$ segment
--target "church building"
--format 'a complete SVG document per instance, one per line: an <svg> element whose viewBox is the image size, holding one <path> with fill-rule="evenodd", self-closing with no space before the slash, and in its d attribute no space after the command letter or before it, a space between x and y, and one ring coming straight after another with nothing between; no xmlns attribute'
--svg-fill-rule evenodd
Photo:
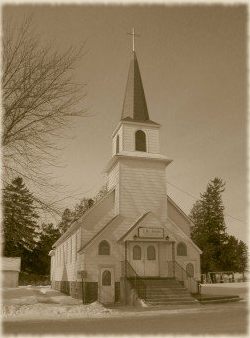
<svg viewBox="0 0 250 338"><path fill-rule="evenodd" d="M103 198L96 203L79 219L71 224L70 228L57 240L50 252L51 260L51 283L53 288L71 295L76 298L82 298L85 303L97 300L104 304L119 302L126 304L134 304L142 299L146 302L151 300L151 304L161 304L158 298L160 293L166 291L160 298L166 302L182 297L184 303L192 300L191 293L197 292L197 282L200 278L200 257L201 251L190 238L190 230L192 222L176 203L167 195L166 184L166 168L172 161L160 153L159 135L161 126L150 118L154 115L148 112L140 71L136 54L133 49L129 70L123 105L120 120L112 135L112 155L105 168L108 192ZM150 298L150 288L155 290L158 286L158 291ZM169 293L171 288L172 295L170 300ZM179 293L173 293L178 289Z"/></svg>

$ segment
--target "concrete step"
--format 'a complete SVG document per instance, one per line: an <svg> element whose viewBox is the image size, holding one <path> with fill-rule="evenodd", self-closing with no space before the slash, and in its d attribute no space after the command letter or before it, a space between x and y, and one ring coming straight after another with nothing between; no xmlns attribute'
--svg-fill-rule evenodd
<svg viewBox="0 0 250 338"><path fill-rule="evenodd" d="M199 302L196 300L176 300L171 302L169 301L147 301L145 302L149 305L155 306L168 305L185 305L192 304L196 304Z"/></svg>
<svg viewBox="0 0 250 338"><path fill-rule="evenodd" d="M179 284L179 282L175 280L149 280L139 279L142 281L146 284Z"/></svg>
<svg viewBox="0 0 250 338"><path fill-rule="evenodd" d="M146 288L147 293L148 292L152 292L159 293L159 292L174 293L176 292L181 293L187 292L189 291L185 288Z"/></svg>
<svg viewBox="0 0 250 338"><path fill-rule="evenodd" d="M163 294L159 295L146 295L145 298L148 299L167 299L182 298L182 299L185 298L189 298L193 299L193 297L189 294L179 295L181 294L170 295L166 295Z"/></svg>
<svg viewBox="0 0 250 338"><path fill-rule="evenodd" d="M138 294L142 295L146 303L155 306L185 304L195 304L200 303L196 299L192 297L189 291L184 287L183 283L178 282L175 278L142 278L137 285ZM132 284L136 284L134 280L131 279Z"/></svg>
<svg viewBox="0 0 250 338"><path fill-rule="evenodd" d="M145 298L145 301L148 302L153 303L162 302L166 302L170 303L178 301L193 301L191 302L195 301L196 302L196 300L195 300L191 297L182 297L166 298L168 297L164 298L165 297L161 298Z"/></svg>
<svg viewBox="0 0 250 338"><path fill-rule="evenodd" d="M168 288L164 287L160 288L151 288L147 287L146 290L146 292L161 293L175 293L175 292L179 293L183 293L188 292L187 289L183 288ZM141 290L145 290L146 289L140 288L137 289Z"/></svg>

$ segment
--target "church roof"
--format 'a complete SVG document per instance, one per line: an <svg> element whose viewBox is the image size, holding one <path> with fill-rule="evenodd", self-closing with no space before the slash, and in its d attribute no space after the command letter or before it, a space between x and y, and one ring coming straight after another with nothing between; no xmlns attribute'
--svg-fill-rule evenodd
<svg viewBox="0 0 250 338"><path fill-rule="evenodd" d="M154 123L153 121L150 121L146 101L142 81L136 54L133 50L133 55L130 64L127 82L124 100L121 120L132 121L136 121Z"/></svg>

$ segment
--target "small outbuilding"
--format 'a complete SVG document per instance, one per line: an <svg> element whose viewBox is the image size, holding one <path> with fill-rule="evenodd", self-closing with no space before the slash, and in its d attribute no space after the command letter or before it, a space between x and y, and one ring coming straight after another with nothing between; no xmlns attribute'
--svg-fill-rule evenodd
<svg viewBox="0 0 250 338"><path fill-rule="evenodd" d="M2 257L2 287L18 287L19 274L21 265L21 258L19 257Z"/></svg>

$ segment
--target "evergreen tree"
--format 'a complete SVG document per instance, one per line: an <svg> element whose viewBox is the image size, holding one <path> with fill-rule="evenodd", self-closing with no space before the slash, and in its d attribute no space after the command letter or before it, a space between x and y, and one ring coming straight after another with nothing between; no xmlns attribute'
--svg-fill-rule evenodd
<svg viewBox="0 0 250 338"><path fill-rule="evenodd" d="M214 178L208 185L205 193L201 194L201 198L194 205L189 216L194 224L191 233L192 239L203 252L201 259L201 266L202 272L215 271L219 271L222 269L221 262L223 254L223 248L226 237L226 228L224 218L224 208L221 195L224 190L225 184L220 178Z"/></svg>
<svg viewBox="0 0 250 338"><path fill-rule="evenodd" d="M239 241L238 239L231 235L227 235L227 237L224 243L223 248L223 254L221 262L223 272L224 271L228 271L241 272L241 273L245 271L247 267L247 246L243 241Z"/></svg>
<svg viewBox="0 0 250 338"><path fill-rule="evenodd" d="M224 218L224 208L221 195L225 189L225 184L220 178L214 178L208 185L205 193L201 194L201 198L194 205L189 216L194 224L191 230L191 236L193 240L203 252L201 256L201 269L204 274L210 271L225 271L244 272L247 267L247 245L243 242L238 240L233 236L227 234Z"/></svg>
<svg viewBox="0 0 250 338"><path fill-rule="evenodd" d="M42 232L41 232L39 240L35 249L33 252L32 257L32 262L31 266L32 272L34 272L40 275L49 275L50 271L50 258L49 253L52 248L52 246L57 240L60 236L60 232L58 228L54 228L53 224L51 223L49 224L42 224Z"/></svg>
<svg viewBox="0 0 250 338"><path fill-rule="evenodd" d="M26 252L31 252L34 248L36 244L36 239L38 235L38 229L37 220L39 217L35 211L33 195L29 191L25 185L22 178L17 177L3 189L3 228L4 236L3 255L8 257L21 256Z"/></svg>

